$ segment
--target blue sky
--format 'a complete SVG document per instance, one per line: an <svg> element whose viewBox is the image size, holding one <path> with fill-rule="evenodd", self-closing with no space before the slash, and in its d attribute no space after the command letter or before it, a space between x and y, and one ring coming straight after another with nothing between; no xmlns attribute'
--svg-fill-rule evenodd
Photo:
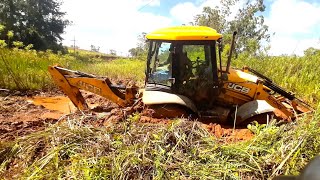
<svg viewBox="0 0 320 180"><path fill-rule="evenodd" d="M107 52L111 49L116 50L119 55L126 55L129 49L136 46L137 40L137 36L142 32L149 32L158 28L176 25L187 24L192 21L194 16L200 13L205 6L209 6L213 7L219 5L220 0L196 0L192 1L184 0L116 0L112 1L98 0L64 0L62 10L68 13L67 18L73 22L73 25L66 28L66 32L63 36L65 40L62 42L66 45L72 45L72 40L75 36L77 46L83 49L90 49L90 45L100 46L101 52ZM304 50L310 47L320 48L320 8L320 0L265 0L266 10L263 14L265 17L265 22L269 27L269 33L272 34L270 45L270 54L276 55L283 54L295 54L302 55ZM246 0L239 0L239 3L232 8L234 16Z"/></svg>

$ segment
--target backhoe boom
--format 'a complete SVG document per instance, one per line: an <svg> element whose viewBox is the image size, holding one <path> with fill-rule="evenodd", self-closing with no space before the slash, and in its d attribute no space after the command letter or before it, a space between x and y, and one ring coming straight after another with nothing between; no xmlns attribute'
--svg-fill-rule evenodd
<svg viewBox="0 0 320 180"><path fill-rule="evenodd" d="M124 107L133 104L136 95L138 90L138 88L134 86L132 87L128 87L116 85L113 85L109 79L104 77L99 77L89 74L78 71L74 71L57 66L49 66L49 72L54 80L54 81L70 99L77 108L81 110L87 109L88 107L80 91L82 89L88 91L106 98L122 107Z"/></svg>

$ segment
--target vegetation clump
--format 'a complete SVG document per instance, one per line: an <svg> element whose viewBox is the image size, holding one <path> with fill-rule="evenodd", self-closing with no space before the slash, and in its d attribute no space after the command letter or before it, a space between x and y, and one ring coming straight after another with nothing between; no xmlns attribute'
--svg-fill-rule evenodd
<svg viewBox="0 0 320 180"><path fill-rule="evenodd" d="M62 178L89 179L204 179L241 179L246 178L265 179L282 174L292 174L297 175L310 159L318 154L320 150L319 125L320 110L310 119L304 117L295 122L278 126L273 122L268 125L251 124L249 128L256 134L252 140L233 143L229 143L222 137L218 139L211 134L197 122L182 120L174 120L168 125L140 123L136 120L140 118L138 114L129 117L116 124L106 127L96 127L84 122L95 120L89 115L85 115L78 119L65 118L63 122L49 126L46 130L22 137L13 142L0 142L0 175L4 177L12 177L18 179L46 179L51 178L58 179Z"/></svg>

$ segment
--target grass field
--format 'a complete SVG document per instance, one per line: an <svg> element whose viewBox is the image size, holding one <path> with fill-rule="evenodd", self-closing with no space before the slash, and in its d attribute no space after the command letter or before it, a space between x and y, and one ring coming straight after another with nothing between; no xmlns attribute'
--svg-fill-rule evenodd
<svg viewBox="0 0 320 180"><path fill-rule="evenodd" d="M98 57L92 58L93 54L84 53L80 53L74 57L72 54L62 55L58 55L51 52L38 52L31 50L27 51L21 50L16 50L0 49L0 87L2 88L14 90L24 90L47 89L53 88L55 86L47 70L48 66L58 64L63 67L109 77L113 79L127 79L129 78L138 81L142 81L144 76L144 62L140 60L130 59L119 59L116 61L105 60Z"/></svg>
<svg viewBox="0 0 320 180"><path fill-rule="evenodd" d="M19 179L127 179L132 178L143 179L266 179L281 174L297 175L310 159L320 153L319 123L320 113L320 82L318 56L290 57L289 56L252 58L240 55L238 59L233 61L234 65L240 68L245 65L249 66L272 78L275 82L293 92L310 103L317 109L314 115L310 115L288 124L276 125L274 121L268 125L253 124L248 127L256 135L251 140L234 143L226 142L224 138L215 138L197 123L177 119L167 126L160 124L140 124L136 122L140 115L136 114L111 127L96 127L81 122L92 120L92 116L84 114L80 120L65 116L65 121L51 125L42 131L18 138L14 141L6 142L0 142L0 177ZM48 89L55 87L47 71L47 65L59 64L67 68L107 76L114 79L131 79L143 83L145 66L143 61L131 59L123 59L108 61L98 58L89 58L84 55L76 57L69 55L59 55L48 52L42 52L0 49L0 88L19 90Z"/></svg>
<svg viewBox="0 0 320 180"><path fill-rule="evenodd" d="M286 89L291 91L297 94L297 96L308 101L309 103L316 104L320 101L320 77L318 72L320 72L320 66L318 65L320 57L320 55L297 57L299 56L283 56L271 57L249 58L245 56L240 55L239 58L233 61L233 65L237 67L241 67L246 66L250 67L262 73L273 80L278 84Z"/></svg>

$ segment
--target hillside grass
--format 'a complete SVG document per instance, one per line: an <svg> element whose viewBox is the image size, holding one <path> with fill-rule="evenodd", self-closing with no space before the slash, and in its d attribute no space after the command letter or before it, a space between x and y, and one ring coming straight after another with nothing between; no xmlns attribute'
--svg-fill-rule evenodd
<svg viewBox="0 0 320 180"><path fill-rule="evenodd" d="M121 57L116 55L108 54L100 52L93 51L81 49L76 49L75 52L73 48L68 48L68 53L81 58L84 57L86 57L90 59L97 60L101 59L108 60L117 59L121 59Z"/></svg>
<svg viewBox="0 0 320 180"><path fill-rule="evenodd" d="M265 57L253 58L248 56L240 55L237 59L233 60L232 65L241 68L244 66L248 66L262 73L266 76L270 78L276 83L288 90L293 92L299 97L306 100L310 103L316 105L320 100L320 77L318 72L320 72L319 59L320 61L320 54L316 55L309 55L300 57L298 56L285 56Z"/></svg>
<svg viewBox="0 0 320 180"><path fill-rule="evenodd" d="M92 54L88 55L82 54L74 56L71 54L64 55L60 54L55 54L49 51L45 52L37 52L33 50L20 50L18 49L12 50L0 48L0 88L15 90L20 90L51 89L55 86L51 77L47 70L49 65L53 65L58 64L63 67L75 70L83 71L103 76L106 76L112 79L132 79L138 81L142 81L144 74L144 62L140 60L132 59L105 60L99 57L99 56L92 58Z"/></svg>

